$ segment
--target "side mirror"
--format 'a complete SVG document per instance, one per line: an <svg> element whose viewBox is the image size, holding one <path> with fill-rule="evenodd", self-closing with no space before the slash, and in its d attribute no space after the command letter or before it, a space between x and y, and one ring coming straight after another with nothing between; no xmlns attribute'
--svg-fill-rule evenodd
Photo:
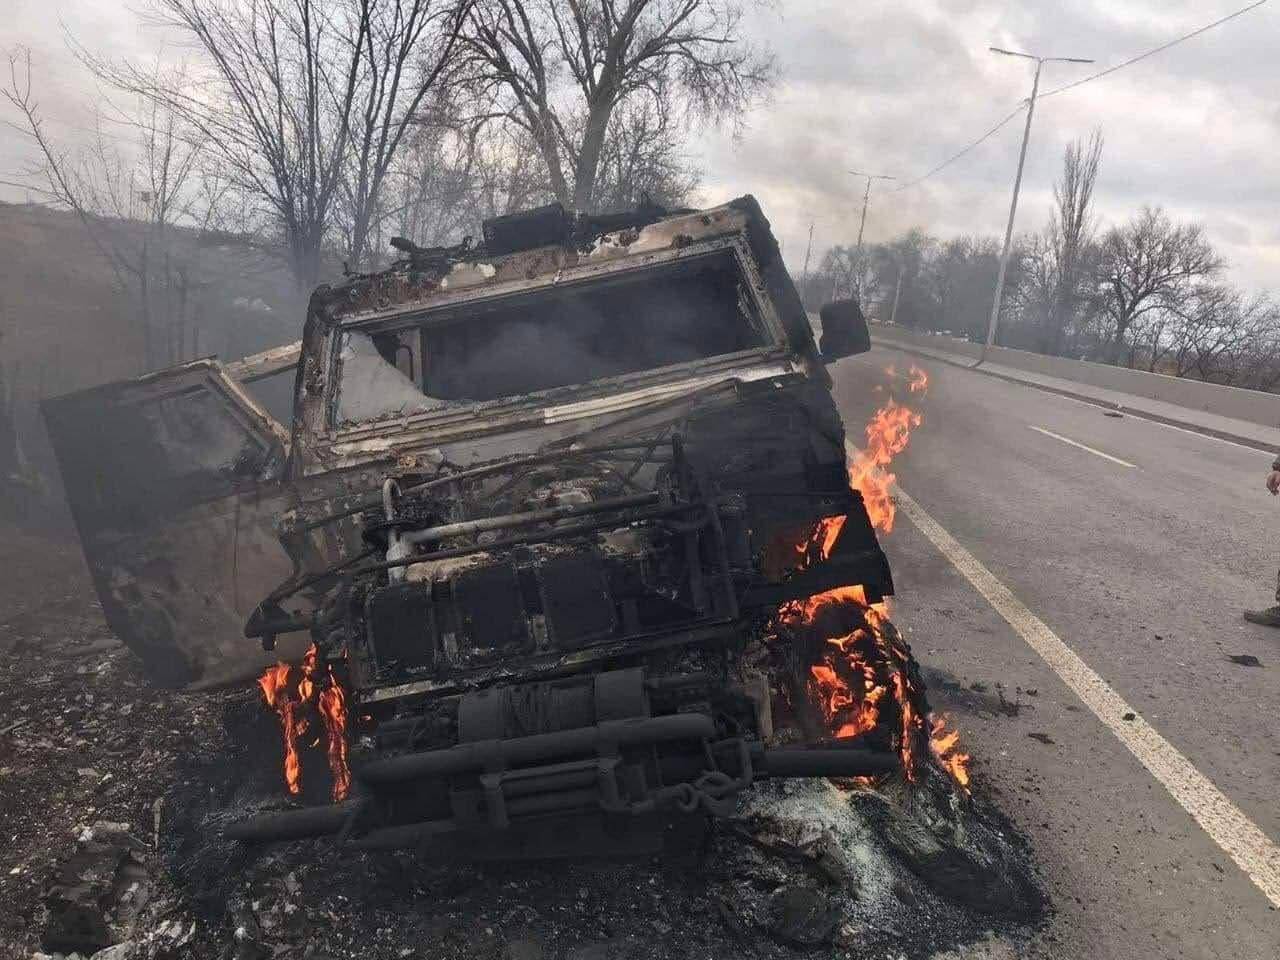
<svg viewBox="0 0 1280 960"><path fill-rule="evenodd" d="M820 352L823 363L829 363L841 358L868 352L871 347L870 332L857 300L847 299L828 303L820 309L821 332Z"/></svg>

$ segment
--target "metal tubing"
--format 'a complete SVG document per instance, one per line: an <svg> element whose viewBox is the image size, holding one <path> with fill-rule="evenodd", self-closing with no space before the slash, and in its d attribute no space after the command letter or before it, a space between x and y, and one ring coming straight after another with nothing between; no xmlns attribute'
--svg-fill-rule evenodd
<svg viewBox="0 0 1280 960"><path fill-rule="evenodd" d="M604 528L614 523L627 524L658 519L691 511L702 505L693 502L661 507L651 507L623 517L587 520L527 536L510 537L482 545L475 545L430 553L372 564L352 571L354 576L391 568L460 557L482 552L491 552L514 546L540 543L569 538Z"/></svg>
<svg viewBox="0 0 1280 960"><path fill-rule="evenodd" d="M431 479L402 489L402 497L466 480L476 479L508 471L527 468L570 459L578 459L617 451L646 449L649 445L641 443L622 443L601 446L559 450L502 461L460 471ZM374 495L361 499L352 506L309 522L300 528L300 532L307 532L367 509L378 506L381 502L381 491ZM659 441L658 445L671 443L670 439Z"/></svg>
<svg viewBox="0 0 1280 960"><path fill-rule="evenodd" d="M412 543L434 542L450 537L467 535L494 530L515 528L535 525L539 523L653 504L659 500L659 494L651 492L641 494L552 508L451 523L403 534L402 539Z"/></svg>
<svg viewBox="0 0 1280 960"><path fill-rule="evenodd" d="M424 822L408 825L389 827L371 831L363 836L352 840L349 844L352 848L366 850L387 850L417 847L430 838L456 832L457 828L455 823L450 820Z"/></svg>
<svg viewBox="0 0 1280 960"><path fill-rule="evenodd" d="M494 551L514 546L548 542L569 538L601 529L612 521L607 518L580 522L530 536L509 538L482 545L475 545L374 563L350 571L350 577L422 563L461 557L481 552ZM276 602L311 585L330 578L341 570L372 555L372 549L335 567L297 582L284 585L272 593L268 600ZM686 512L696 508L698 504L686 503L665 507L648 509L622 518L618 522L629 523L653 520ZM310 629L315 621L290 619L271 622L275 630L269 631L259 624L246 625L245 637L258 637L270 632L282 633Z"/></svg>
<svg viewBox="0 0 1280 960"><path fill-rule="evenodd" d="M310 838L338 833L351 815L357 812L361 806L360 801L349 801L341 804L301 808L293 810L263 813L232 824L226 830L227 838L249 842L261 842Z"/></svg>
<svg viewBox="0 0 1280 960"><path fill-rule="evenodd" d="M782 748L778 749L762 749L752 758L761 776L785 778L876 776L895 772L901 768L897 754L863 749L844 749L832 748L820 749Z"/></svg>
<svg viewBox="0 0 1280 960"><path fill-rule="evenodd" d="M593 726L506 740L492 740L458 745L450 748L374 761L354 771L357 779L367 783L388 783L423 777L439 777L483 769L486 764L499 761L508 768L566 756L588 754L607 744L626 746L674 740L706 740L715 736L715 726L710 717L702 714L679 714L653 718L639 718L610 721Z"/></svg>

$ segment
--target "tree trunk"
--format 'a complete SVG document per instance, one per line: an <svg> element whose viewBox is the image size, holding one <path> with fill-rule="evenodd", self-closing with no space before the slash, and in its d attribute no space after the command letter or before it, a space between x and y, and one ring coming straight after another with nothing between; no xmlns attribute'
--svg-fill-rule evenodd
<svg viewBox="0 0 1280 960"><path fill-rule="evenodd" d="M1118 365L1123 364L1126 336L1130 321L1128 319L1118 318L1116 325L1116 330L1111 349L1111 363Z"/></svg>
<svg viewBox="0 0 1280 960"><path fill-rule="evenodd" d="M602 96L591 106L576 167L573 203L575 210L590 211L605 137L613 106L612 97Z"/></svg>
<svg viewBox="0 0 1280 960"><path fill-rule="evenodd" d="M552 190L558 200L567 206L572 206L573 202L564 173L554 126L546 109L542 109L533 120L533 133L548 170Z"/></svg>
<svg viewBox="0 0 1280 960"><path fill-rule="evenodd" d="M143 339L143 372L152 370L156 366L153 348L149 298L149 246L144 240L141 251L141 265L139 275L139 309L141 328Z"/></svg>

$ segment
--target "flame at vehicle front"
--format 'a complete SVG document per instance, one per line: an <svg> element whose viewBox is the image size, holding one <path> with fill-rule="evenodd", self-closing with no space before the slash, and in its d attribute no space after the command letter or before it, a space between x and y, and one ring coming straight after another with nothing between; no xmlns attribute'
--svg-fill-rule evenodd
<svg viewBox="0 0 1280 960"><path fill-rule="evenodd" d="M873 414L865 429L866 443L849 461L850 487L860 491L873 527L881 533L891 534L896 516L896 506L890 493L897 477L887 469L895 457L907 448L913 430L924 422L921 414L890 399ZM845 517L841 515L820 519L807 538L794 547L800 558L799 568L803 569L815 554L822 559L829 557L844 525ZM925 370L913 365L908 373L907 390L924 398L930 380ZM892 378L898 377L892 366L885 371Z"/></svg>
<svg viewBox="0 0 1280 960"><path fill-rule="evenodd" d="M922 708L923 688L913 674L909 650L888 620L884 603L870 604L861 585L834 589L800 601L787 602L779 610L779 625L794 638L829 629L831 625L850 626L824 637L817 662L809 667L809 691L835 739L852 739L872 732L883 722L891 723L890 737L908 780L915 781L925 733Z"/></svg>
<svg viewBox="0 0 1280 960"><path fill-rule="evenodd" d="M284 752L283 772L286 788L291 795L300 795L302 788L302 760L298 742L317 722L323 726L327 757L333 780L331 796L334 802L343 801L349 791L351 779L348 762L346 694L331 664L327 665L324 675L318 679L318 649L312 643L297 670L284 662L268 668L258 680L266 706L274 711L280 720ZM317 737L308 745L313 748L320 746L321 738Z"/></svg>
<svg viewBox="0 0 1280 960"><path fill-rule="evenodd" d="M300 725L295 716L295 709L300 701L291 697L288 689L290 669L289 664L279 663L273 667L269 667L258 680L266 705L277 713L281 724L284 753L284 774L286 786L290 794L297 795L301 789L301 763L297 748L298 737L305 731L305 720Z"/></svg>
<svg viewBox="0 0 1280 960"><path fill-rule="evenodd" d="M971 758L969 754L959 750L959 732L953 729L948 731L945 716L934 715L931 719L930 742L930 750L935 759L952 777L959 786L968 791L971 780L968 765Z"/></svg>
<svg viewBox="0 0 1280 960"><path fill-rule="evenodd" d="M888 602L869 603L863 586L853 585L827 591L802 600L788 602L779 609L778 626L796 636L828 622L852 624L852 629L840 629L824 638L818 661L809 667L808 691L835 739L849 739L870 734L883 722L892 724L891 738L908 781L916 781L921 760L928 755L967 793L970 784L969 755L958 750L959 733L946 728L945 719L927 714L923 686L911 660L910 649L888 619ZM896 510L890 491L897 478L887 468L909 443L911 432L923 422L923 415L891 398L874 413L866 428L866 445L849 460L850 485L861 492L873 526L883 534L892 532ZM844 515L820 519L796 549L803 570L815 556L826 560L834 550L845 521ZM905 378L908 392L923 396L930 381L925 371L913 365ZM843 616L821 616L842 606ZM901 379L892 367L885 371L893 379Z"/></svg>

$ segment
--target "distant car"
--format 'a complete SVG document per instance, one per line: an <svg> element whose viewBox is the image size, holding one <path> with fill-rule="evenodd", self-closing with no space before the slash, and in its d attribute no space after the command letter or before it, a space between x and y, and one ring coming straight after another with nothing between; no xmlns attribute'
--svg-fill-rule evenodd
<svg viewBox="0 0 1280 960"><path fill-rule="evenodd" d="M604 217L576 217L555 205L486 222L483 244L428 250L397 240L404 257L389 269L315 291L300 344L227 365L209 359L45 402L45 416L106 619L159 683L198 689L248 680L283 659L279 682L332 693L350 726L329 734L343 765L349 740L356 790L346 803L262 815L237 828L246 840L352 831L363 846L446 844L472 856L539 855L566 848L634 849L674 817L719 811L755 777L877 774L899 766L888 739L784 747L768 739L781 713L803 714L811 655L764 656L781 607L855 584L871 604L893 592L889 567L846 469L843 429L824 362L869 348L861 313L841 303L824 310L822 355L760 207L749 197L703 211L638 210ZM293 423L281 427L250 394L254 380L294 372Z"/></svg>

